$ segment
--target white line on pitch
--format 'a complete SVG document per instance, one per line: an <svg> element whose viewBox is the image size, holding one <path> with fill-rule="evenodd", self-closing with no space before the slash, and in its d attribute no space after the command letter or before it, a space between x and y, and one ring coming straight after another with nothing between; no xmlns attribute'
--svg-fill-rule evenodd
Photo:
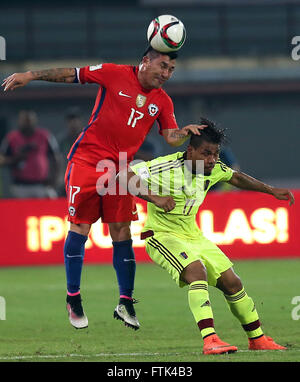
<svg viewBox="0 0 300 382"><path fill-rule="evenodd" d="M101 357L105 357L126 356L155 356L160 355L158 356L167 355L179 355L179 353L109 353L87 354L75 354L70 353L72 354L50 355L28 355L12 356L8 356L0 357L0 360L20 360L24 359L45 358L53 359L64 358L68 358L77 357L82 358Z"/></svg>
<svg viewBox="0 0 300 382"><path fill-rule="evenodd" d="M8 356L0 357L0 360L6 361L13 360L35 359L42 358L46 359L73 358L91 358L112 357L121 356L119 357L128 356L172 356L181 355L181 353L109 353L87 354L82 354L70 353L72 354L50 355L52 354L44 355L28 355L12 356ZM237 354L238 353L247 353L254 352L251 350L238 350ZM192 352L193 355L197 354L201 355L201 352ZM296 351L300 351L300 349L290 349ZM259 352L265 352L268 350L262 350Z"/></svg>

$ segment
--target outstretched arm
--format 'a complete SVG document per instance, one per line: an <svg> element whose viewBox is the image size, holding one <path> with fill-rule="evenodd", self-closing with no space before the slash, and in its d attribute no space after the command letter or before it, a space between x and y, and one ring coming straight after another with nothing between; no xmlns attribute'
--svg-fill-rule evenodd
<svg viewBox="0 0 300 382"><path fill-rule="evenodd" d="M19 87L23 87L24 86L31 81L36 80L40 80L54 82L73 83L76 77L76 68L55 68L53 69L49 69L37 71L30 71L22 73L15 73L4 79L1 86L4 87L4 91L13 90Z"/></svg>
<svg viewBox="0 0 300 382"><path fill-rule="evenodd" d="M239 171L234 171L232 178L227 182L238 188L251 191L256 191L269 194L280 200L289 200L289 205L293 205L295 201L292 192L285 188L279 188L273 187L262 182L250 176Z"/></svg>

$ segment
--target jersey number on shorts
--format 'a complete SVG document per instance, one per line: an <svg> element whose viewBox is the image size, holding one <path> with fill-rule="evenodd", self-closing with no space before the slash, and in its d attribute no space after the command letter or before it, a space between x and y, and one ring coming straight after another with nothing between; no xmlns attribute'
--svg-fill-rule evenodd
<svg viewBox="0 0 300 382"><path fill-rule="evenodd" d="M75 197L80 191L80 187L78 186L70 186L69 202L72 204L74 203Z"/></svg>
<svg viewBox="0 0 300 382"><path fill-rule="evenodd" d="M132 127L133 129L136 125L137 121L143 118L144 116L144 114L138 111L133 108L131 108L131 113L128 120L127 125Z"/></svg>

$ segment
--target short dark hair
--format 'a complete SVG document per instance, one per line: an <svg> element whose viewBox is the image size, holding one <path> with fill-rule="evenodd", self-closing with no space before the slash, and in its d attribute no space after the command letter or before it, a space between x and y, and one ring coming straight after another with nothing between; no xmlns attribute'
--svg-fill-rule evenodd
<svg viewBox="0 0 300 382"><path fill-rule="evenodd" d="M225 129L221 129L217 127L215 123L205 118L201 118L199 124L202 125L208 125L202 130L201 131L201 135L198 135L192 134L190 140L189 144L194 148L196 149L201 146L202 142L205 141L207 142L216 144L221 145L226 141Z"/></svg>
<svg viewBox="0 0 300 382"><path fill-rule="evenodd" d="M169 58L173 60L173 59L177 59L178 55L179 54L175 51L167 52L160 52L154 49L149 45L145 52L143 53L142 60L143 58L143 57L147 56L151 59L157 58L160 55L165 55L169 56Z"/></svg>

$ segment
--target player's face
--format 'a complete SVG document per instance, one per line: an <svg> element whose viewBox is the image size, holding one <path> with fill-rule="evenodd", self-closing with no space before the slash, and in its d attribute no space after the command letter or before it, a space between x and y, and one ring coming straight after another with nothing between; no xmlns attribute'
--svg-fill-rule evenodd
<svg viewBox="0 0 300 382"><path fill-rule="evenodd" d="M142 63L140 71L140 78L142 86L147 89L159 88L162 87L165 82L170 79L175 69L176 60L171 58L166 55L159 55L158 57L151 59L149 57L145 57Z"/></svg>
<svg viewBox="0 0 300 382"><path fill-rule="evenodd" d="M210 175L218 159L219 159L220 147L218 144L211 143L203 141L201 145L196 149L191 146L188 146L188 154L187 159L190 159L192 161L192 165L193 171L197 171L197 161L204 161L204 175Z"/></svg>

